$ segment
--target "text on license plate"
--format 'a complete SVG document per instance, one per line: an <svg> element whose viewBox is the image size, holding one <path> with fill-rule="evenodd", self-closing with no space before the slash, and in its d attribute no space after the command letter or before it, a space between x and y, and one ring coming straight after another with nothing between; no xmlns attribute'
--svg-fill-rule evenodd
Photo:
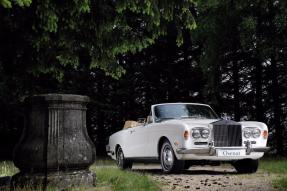
<svg viewBox="0 0 287 191"><path fill-rule="evenodd" d="M245 156L246 154L246 153L245 149L230 150L218 149L217 152L217 156L222 156L226 157L231 156Z"/></svg>

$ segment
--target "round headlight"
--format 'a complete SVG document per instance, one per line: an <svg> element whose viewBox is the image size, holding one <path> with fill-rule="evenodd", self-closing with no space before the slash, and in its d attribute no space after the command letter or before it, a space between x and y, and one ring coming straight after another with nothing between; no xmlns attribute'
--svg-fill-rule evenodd
<svg viewBox="0 0 287 191"><path fill-rule="evenodd" d="M254 129L252 132L252 137L254 138L258 138L259 137L261 133L260 129Z"/></svg>
<svg viewBox="0 0 287 191"><path fill-rule="evenodd" d="M201 134L202 138L208 138L210 133L211 132L207 129L205 129L201 131Z"/></svg>
<svg viewBox="0 0 287 191"><path fill-rule="evenodd" d="M196 130L193 130L192 135L193 138L200 138L201 134L200 136L200 131L198 129L194 129Z"/></svg>
<svg viewBox="0 0 287 191"><path fill-rule="evenodd" d="M251 136L251 131L248 129L246 129L246 131L245 129L243 133L245 138L250 138Z"/></svg>

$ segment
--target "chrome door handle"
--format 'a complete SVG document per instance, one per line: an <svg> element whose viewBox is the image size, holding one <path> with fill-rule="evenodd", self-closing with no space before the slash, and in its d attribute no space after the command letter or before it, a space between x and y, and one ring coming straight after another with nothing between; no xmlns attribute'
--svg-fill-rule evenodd
<svg viewBox="0 0 287 191"><path fill-rule="evenodd" d="M131 130L130 132L131 134L135 132L135 130Z"/></svg>

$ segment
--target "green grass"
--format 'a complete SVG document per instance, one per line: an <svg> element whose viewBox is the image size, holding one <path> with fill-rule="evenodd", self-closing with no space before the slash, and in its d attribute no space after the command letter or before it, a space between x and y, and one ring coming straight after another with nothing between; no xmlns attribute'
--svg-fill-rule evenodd
<svg viewBox="0 0 287 191"><path fill-rule="evenodd" d="M260 164L259 169L263 170L267 172L274 173L286 174L287 176L287 158L269 158L261 160L260 159Z"/></svg>
<svg viewBox="0 0 287 191"><path fill-rule="evenodd" d="M286 190L287 188L287 177L282 177L284 178L280 178L273 180L273 182L272 183L275 188L280 188L278 189Z"/></svg>
<svg viewBox="0 0 287 191"><path fill-rule="evenodd" d="M108 187L112 188L110 189L112 190L119 191L132 190L137 191L141 191L150 190L148 191L156 190L160 190L160 188L158 184L151 180L149 176L142 174L129 171L124 171L117 169L119 168L107 167L92 167L92 168L97 174L97 178L99 186Z"/></svg>
<svg viewBox="0 0 287 191"><path fill-rule="evenodd" d="M19 171L14 165L13 162L9 161L0 161L0 177L7 176L11 176L15 174Z"/></svg>
<svg viewBox="0 0 287 191"><path fill-rule="evenodd" d="M113 160L109 158L96 158L95 165L98 166L115 166L116 163L115 160Z"/></svg>
<svg viewBox="0 0 287 191"><path fill-rule="evenodd" d="M273 177L275 177L272 181L273 186L282 190L287 190L287 158L266 158L262 160L261 159L259 169L262 171L274 174L275 176Z"/></svg>
<svg viewBox="0 0 287 191"><path fill-rule="evenodd" d="M80 187L71 189L71 191L123 191L127 190L140 191L153 191L160 190L160 186L155 181L151 180L149 176L144 174L128 171L122 171L115 167L115 162L113 161L98 160L95 165L91 166L90 170L96 173L97 179L97 186L93 188L86 188ZM0 163L0 177L11 176L17 173L18 169L14 166L12 162L5 161ZM31 191L29 190L39 191L44 190L40 187L34 188L28 185L24 188L16 189L16 191ZM47 188L47 191L55 191L58 189L52 188ZM10 189L7 187L7 191Z"/></svg>

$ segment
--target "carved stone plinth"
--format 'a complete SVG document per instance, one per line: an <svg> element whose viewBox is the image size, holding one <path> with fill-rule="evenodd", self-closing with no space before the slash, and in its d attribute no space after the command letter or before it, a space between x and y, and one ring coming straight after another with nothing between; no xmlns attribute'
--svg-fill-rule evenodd
<svg viewBox="0 0 287 191"><path fill-rule="evenodd" d="M20 173L12 177L12 187L16 187L26 185L39 185L44 187L49 186L57 187L62 190L74 186L83 186L87 187L95 185L95 174L88 170L89 166L95 161L95 148L88 136L86 128L86 105L90 98L85 96L62 94L44 94L31 97L25 100L28 106L28 120L21 139L14 151L13 162L20 169Z"/></svg>

